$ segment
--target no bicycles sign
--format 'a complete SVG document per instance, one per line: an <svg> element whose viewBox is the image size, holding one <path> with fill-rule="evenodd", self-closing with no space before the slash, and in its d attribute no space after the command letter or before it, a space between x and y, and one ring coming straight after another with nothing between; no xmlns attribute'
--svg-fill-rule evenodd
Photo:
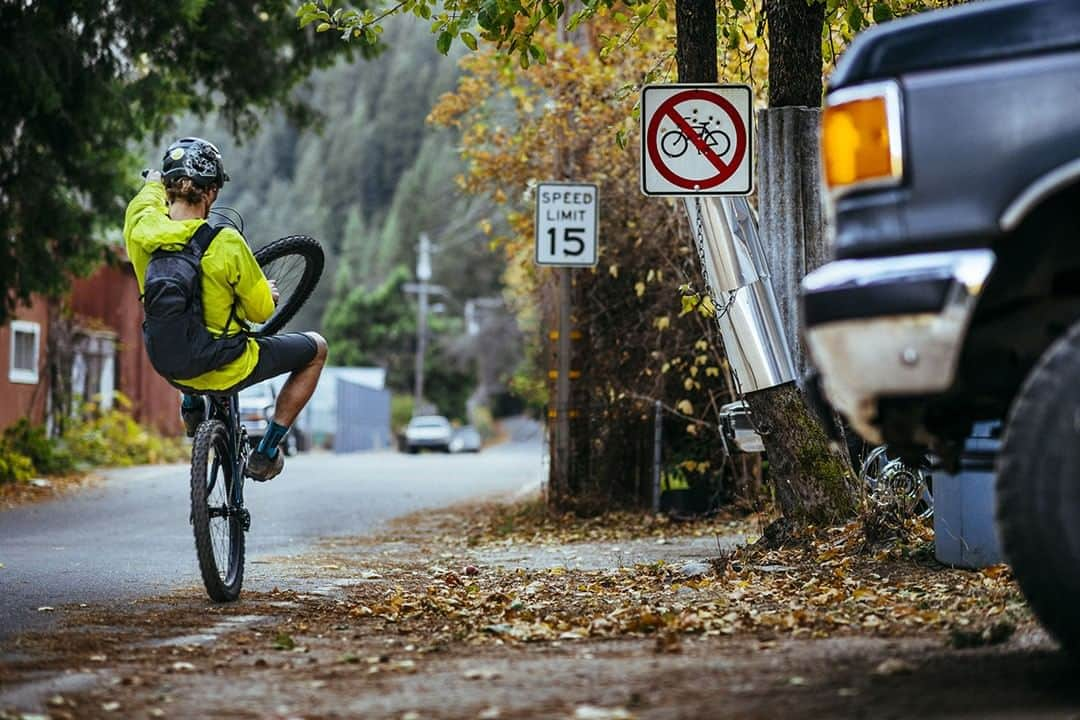
<svg viewBox="0 0 1080 720"><path fill-rule="evenodd" d="M641 189L644 194L664 196L705 195L745 195L751 192L753 183L752 160L752 92L748 85L676 85L646 85L642 95Z"/></svg>

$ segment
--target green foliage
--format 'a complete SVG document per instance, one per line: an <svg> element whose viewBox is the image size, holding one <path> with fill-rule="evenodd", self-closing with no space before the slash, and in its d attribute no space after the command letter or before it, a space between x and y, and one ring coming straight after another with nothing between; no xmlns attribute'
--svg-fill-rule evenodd
<svg viewBox="0 0 1080 720"><path fill-rule="evenodd" d="M8 440L4 439L0 441L0 484L26 482L34 476L34 469L32 460L12 447Z"/></svg>
<svg viewBox="0 0 1080 720"><path fill-rule="evenodd" d="M334 0L310 0L299 5L296 12L301 28L318 20L320 31L335 31L345 41L378 37L385 19L398 15L410 15L427 22L438 52L447 54L457 39L469 50L476 51L482 39L526 71L534 63L545 65L549 59L545 39L557 26L559 19L567 15L568 5L558 0L540 0L530 3L508 0L394 0L378 11L334 8ZM639 41L652 24L669 24L675 3L671 0L580 0L563 23L566 30L572 33L584 23L607 19L614 22L595 23L589 41L602 60L608 60L613 53ZM736 80L726 73L736 66L763 89L767 84L763 63L768 52L764 42L767 19L763 2L732 1L717 3L717 31L723 77ZM804 0L825 5L826 17L821 29L823 57L830 64L853 36L870 25L934 8L960 4L966 0ZM669 41L653 68L646 70L634 86L662 81L676 44Z"/></svg>
<svg viewBox="0 0 1080 720"><path fill-rule="evenodd" d="M360 11L344 8L333 9L334 0L318 0L301 4L296 12L300 28L317 22L318 32L335 31L343 40L366 39L379 36L383 19L396 14L408 14L427 22L439 52L446 56L457 39L470 50L478 49L478 37L506 50L508 55L517 56L519 67L528 68L533 61L543 65L547 61L546 49L533 39L541 25L554 27L557 19L565 14L566 7L563 2L544 0L531 4L490 0L399 0L377 13L371 10ZM603 8L611 9L615 4L614 0L585 0L580 10L571 16L568 25L571 29ZM642 3L648 7L659 4L666 6L666 0L657 3Z"/></svg>
<svg viewBox="0 0 1080 720"><path fill-rule="evenodd" d="M354 287L338 301L329 307L323 325L329 345L329 353L337 365L379 365L386 368L392 385L399 387L408 371L416 333L416 313L404 291L404 284L410 280L410 275L406 268L399 266L375 290L368 290L361 286Z"/></svg>
<svg viewBox="0 0 1080 720"><path fill-rule="evenodd" d="M495 436L496 429L493 416L491 410L485 407L477 407L472 418L472 423L483 440L489 440Z"/></svg>
<svg viewBox="0 0 1080 720"><path fill-rule="evenodd" d="M3 431L3 444L30 459L35 474L56 475L70 472L75 467L70 453L47 435L43 426L33 425L24 417Z"/></svg>
<svg viewBox="0 0 1080 720"><path fill-rule="evenodd" d="M86 272L105 255L96 238L117 225L139 167L129 154L130 142L167 133L176 114L186 111L200 115L217 108L232 130L251 130L260 108L281 107L296 120L311 119L310 106L288 91L312 69L343 53L371 54L375 47L360 38L352 49L309 32L297 33L288 0L238 0L226 3L188 2L179 10L169 3L144 3L133 0L91 0L75 3L45 1L0 3L0 37L6 38L0 57L0 78L5 100L0 113L0 235L7 240L0 247L0 323L5 321L17 301L29 299L33 293L58 294L65 290L72 274Z"/></svg>
<svg viewBox="0 0 1080 720"><path fill-rule="evenodd" d="M138 424L125 408L126 404L122 398L117 407L105 411L92 403L84 406L82 419L71 422L65 430L61 439L76 464L87 466L122 467L126 466L183 461L188 458L188 451L180 439L164 437Z"/></svg>
<svg viewBox="0 0 1080 720"><path fill-rule="evenodd" d="M221 195L220 203L237 209L245 219L245 235L255 247L287 233L306 233L319 239L327 253L327 273L312 297L289 327L293 329L319 329L328 305L361 284L372 289L400 265L414 267L418 234L426 231L437 245L451 250L435 255L433 280L460 298L496 293L500 264L477 229L477 223L490 212L486 204L456 192L455 178L467 169L455 151L461 140L455 130L431 127L425 120L440 95L453 89L461 72L454 62L448 62L407 19L387 22L384 39L388 50L359 67L345 62L314 73L297 95L327 117L317 133L300 129L281 113L268 116L254 135L241 145L229 138L226 118L213 117L204 122L185 120L177 130L216 139L232 176ZM148 152L147 162L157 158Z"/></svg>
<svg viewBox="0 0 1080 720"><path fill-rule="evenodd" d="M394 433L403 431L405 427L413 416L414 402L414 398L412 394L398 393L394 393L391 399L391 426Z"/></svg>
<svg viewBox="0 0 1080 720"><path fill-rule="evenodd" d="M49 438L43 427L22 419L5 429L0 438L0 482L23 482L36 475L62 475L80 468L104 466L123 466L182 461L188 458L189 451L180 439L164 437L139 425L130 414L130 401L120 393L115 393L117 407L104 411L93 402L83 406L81 417L69 420L60 438Z"/></svg>
<svg viewBox="0 0 1080 720"><path fill-rule="evenodd" d="M387 370L387 384L393 389L406 392L413 387L417 326L415 305L403 288L410 279L409 271L400 265L375 289L369 290L361 286L353 288L329 306L323 325L331 356L337 365L379 365ZM430 316L428 353L425 358L425 396L434 403L441 413L456 417L464 416L465 401L472 386L471 377L456 366L439 340L460 335L462 330L459 320Z"/></svg>

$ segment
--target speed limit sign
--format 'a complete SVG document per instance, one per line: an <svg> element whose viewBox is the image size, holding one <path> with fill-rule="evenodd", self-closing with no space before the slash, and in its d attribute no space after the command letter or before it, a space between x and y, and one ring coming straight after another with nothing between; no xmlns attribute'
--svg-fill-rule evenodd
<svg viewBox="0 0 1080 720"><path fill-rule="evenodd" d="M598 190L595 184L562 183L548 182L537 185L536 225L536 261L538 265L567 267L594 266L597 262Z"/></svg>

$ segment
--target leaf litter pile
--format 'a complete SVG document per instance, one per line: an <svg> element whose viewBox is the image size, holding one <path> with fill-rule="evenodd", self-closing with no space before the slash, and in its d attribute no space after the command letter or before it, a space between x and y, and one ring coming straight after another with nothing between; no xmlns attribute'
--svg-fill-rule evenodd
<svg viewBox="0 0 1080 720"><path fill-rule="evenodd" d="M674 543L680 537L730 533L747 523L733 520L674 523L662 517L614 515L592 520L549 517L525 505L441 520L444 531L432 548L437 561L384 576L385 583L358 586L342 604L344 612L430 633L434 645L462 641L475 644L510 643L655 635L658 650L678 650L680 635L725 636L750 633L762 640L783 636L820 638L856 634L886 637L937 634L958 647L1005 641L1018 625L1034 621L1006 565L974 571L945 568L933 559L933 531L920 521L877 513L844 526L806 534L770 550L763 540L695 562L674 564L663 562L590 570L561 567L533 570L486 565L484 550L502 546L602 542L643 536Z"/></svg>

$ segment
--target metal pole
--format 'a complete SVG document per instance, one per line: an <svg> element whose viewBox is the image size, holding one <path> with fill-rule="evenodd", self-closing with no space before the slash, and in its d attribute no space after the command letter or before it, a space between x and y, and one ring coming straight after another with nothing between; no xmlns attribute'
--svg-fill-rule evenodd
<svg viewBox="0 0 1080 720"><path fill-rule="evenodd" d="M570 398L571 344L571 268L558 268L559 279L558 308L559 312L557 373L556 386L556 475L557 481L556 492L558 497L563 497L569 491L570 479Z"/></svg>
<svg viewBox="0 0 1080 720"><path fill-rule="evenodd" d="M663 406L661 400L656 400L654 416L654 446L653 469L652 505L652 509L655 514L660 511L661 485L662 443Z"/></svg>
<svg viewBox="0 0 1080 720"><path fill-rule="evenodd" d="M414 413L419 412L423 404L424 390L424 362L426 351L426 345L429 281L432 277L430 254L430 241L427 235L422 233L420 239L416 271L417 279L419 283L418 298L417 347L415 361Z"/></svg>

